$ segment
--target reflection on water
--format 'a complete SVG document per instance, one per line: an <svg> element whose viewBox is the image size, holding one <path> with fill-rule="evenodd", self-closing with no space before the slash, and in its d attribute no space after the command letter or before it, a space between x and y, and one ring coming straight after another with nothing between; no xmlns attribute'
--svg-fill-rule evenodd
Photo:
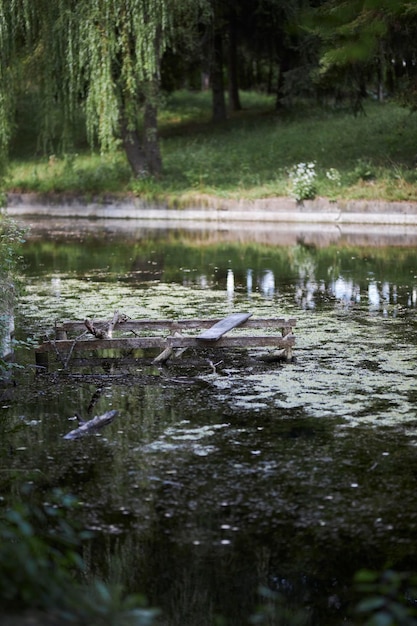
<svg viewBox="0 0 417 626"><path fill-rule="evenodd" d="M287 283L281 287L286 293L286 300L292 291L294 303L302 309L314 309L322 306L323 302L333 301L336 307L352 307L356 305L365 305L369 311L382 312L387 316L390 312L395 316L400 308L415 308L417 304L417 284L405 285L392 284L387 281L378 281L369 277L364 283L356 282L349 276L339 276L335 278L317 280L313 275L307 278L301 275L295 277L291 285ZM228 301L232 303L236 295L240 296L245 286L248 299L257 294L271 300L280 298L279 290L276 286L277 281L273 270L268 269L256 275L251 268L246 270L246 283L240 283L233 270L229 268L224 281L217 273L215 280L202 273L193 277L190 272L185 272L181 283L184 288L207 290L221 287L224 282ZM60 305L70 319L74 314L65 299L72 297L71 291L77 289L76 280L66 280L64 285L62 277L54 276L47 280L33 282L28 285L28 291L32 296L26 300L34 302L33 294L37 291L41 297L39 305L44 305L43 297L48 298L47 307L56 307L59 312ZM80 287L87 297L95 282L93 278L89 278L88 283L82 281ZM121 285L124 281L120 279L115 290L119 292L121 298L131 299L131 293L123 290ZM97 293L93 295L99 304L100 299ZM109 291L107 285L104 291Z"/></svg>
<svg viewBox="0 0 417 626"><path fill-rule="evenodd" d="M192 352L162 368L151 365L150 358L122 363L110 355L98 366L77 364L63 372L59 361L49 374L23 373L17 387L1 390L0 486L6 500L27 480L33 481L34 497L45 498L56 485L75 494L82 504L80 515L97 536L85 549L91 573L122 581L129 591L145 591L151 603L163 608L165 625L209 626L221 618L230 626L244 625L259 603L258 588L263 585L281 594L287 622L279 617L267 623L290 623L301 610L304 624L349 624L352 608L352 575L361 567L415 570L417 512L414 472L417 446L415 349L416 265L414 249L341 246L318 247L295 241L286 246L207 239L177 231L158 233L142 231L138 237L55 236L29 239L25 252L27 289L18 312L18 332L50 333L56 318L110 317L116 308L133 317L172 318L217 316L247 309L257 316L297 316L296 362L284 366L263 361L264 350ZM98 415L112 408L120 410L117 418L98 434L78 441L65 441L62 436L73 428L72 415Z"/></svg>
<svg viewBox="0 0 417 626"><path fill-rule="evenodd" d="M121 300L131 316L177 315L178 307L176 303L180 286L187 291L184 314L195 313L201 301L200 291L205 290L206 313L219 314L218 306L240 306L244 303L262 299L264 308L268 303L309 310L320 310L331 302L338 308L364 306L371 312L394 316L404 309L415 308L417 300L417 281L413 248L362 248L340 247L319 248L298 244L285 247L275 247L229 243L211 244L200 238L196 240L182 232L148 239L143 232L139 241L126 242L113 236L109 242L98 237L75 242L71 239L50 240L29 242L26 251L29 303L25 316L42 317L42 307L57 317L79 318L76 296L81 294L90 316L109 315L109 307L119 308ZM226 292L227 300L217 296L220 290ZM211 298L219 301L210 310ZM139 299L145 306L138 307Z"/></svg>

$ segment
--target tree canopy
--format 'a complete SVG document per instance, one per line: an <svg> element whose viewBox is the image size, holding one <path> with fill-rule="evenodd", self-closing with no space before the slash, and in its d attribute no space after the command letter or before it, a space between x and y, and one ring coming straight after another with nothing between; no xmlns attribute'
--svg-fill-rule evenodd
<svg viewBox="0 0 417 626"><path fill-rule="evenodd" d="M325 81L328 76L333 85L337 77L346 76L346 71L357 76L364 83L376 83L380 98L384 90L401 97L415 106L417 102L417 64L415 42L417 35L417 4L408 0L328 0L312 10L313 18L311 24L322 45L319 57L319 74Z"/></svg>
<svg viewBox="0 0 417 626"><path fill-rule="evenodd" d="M162 166L159 148L157 119L161 82L170 88L196 85L195 73L208 76L213 96L213 121L224 121L228 114L225 98L226 87L229 94L229 111L240 109L239 88L268 90L276 93L278 105L291 105L291 95L315 97L325 91L344 97L351 94L360 99L372 90L394 94L409 104L417 105L417 62L415 50L417 31L417 3L407 0L236 0L226 3L215 0L41 0L0 0L0 152L4 154L13 133L16 103L24 90L36 99L36 111L44 137L52 136L59 123L62 145L71 143L75 121L83 111L89 143L104 151L122 145L135 176L160 174Z"/></svg>
<svg viewBox="0 0 417 626"><path fill-rule="evenodd" d="M203 9L208 7L205 0L70 0L37 0L0 0L0 143L4 148L9 142L16 86L24 81L27 87L39 90L39 99L46 127L53 122L57 107L63 111L67 130L78 107L84 107L89 140L105 150L114 144L115 139L122 140L135 173L146 172L159 173L160 161L157 139L156 113L162 56L168 47L173 47L177 37L184 36L185 24L192 28L201 18ZM139 134L138 118L144 114L143 133Z"/></svg>

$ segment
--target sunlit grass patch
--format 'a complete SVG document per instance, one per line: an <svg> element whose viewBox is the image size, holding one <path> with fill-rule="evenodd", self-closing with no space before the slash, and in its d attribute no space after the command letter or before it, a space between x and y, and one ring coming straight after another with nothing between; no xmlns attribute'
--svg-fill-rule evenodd
<svg viewBox="0 0 417 626"><path fill-rule="evenodd" d="M7 187L8 191L62 192L78 194L133 193L148 200L167 199L172 202L201 193L227 197L249 198L288 195L290 188L290 172L300 164L315 162L315 194L332 198L354 198L396 200L417 200L417 151L415 147L417 132L417 116L393 103L366 102L364 108L365 114L356 117L348 110L324 110L310 104L300 105L290 111L274 111L274 96L241 92L242 110L231 114L226 122L218 124L211 123L211 93L179 91L166 97L159 115L163 173L159 179L148 177L133 179L123 151L102 155L87 150L81 144L79 151L63 155L58 154L28 158L26 149L20 159L16 148L10 166ZM336 172L336 178L329 176L329 172Z"/></svg>
<svg viewBox="0 0 417 626"><path fill-rule="evenodd" d="M129 168L122 154L116 154L101 155L93 153L85 153L83 154L71 154L60 156L53 154L38 160L14 162L11 167L7 185L10 191L28 192L33 191L43 193L71 193L80 194L104 192L121 192L126 188L131 176Z"/></svg>

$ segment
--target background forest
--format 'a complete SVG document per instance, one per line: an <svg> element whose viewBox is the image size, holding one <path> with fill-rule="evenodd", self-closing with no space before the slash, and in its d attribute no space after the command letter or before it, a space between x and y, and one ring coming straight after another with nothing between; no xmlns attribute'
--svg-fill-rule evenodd
<svg viewBox="0 0 417 626"><path fill-rule="evenodd" d="M226 3L215 0L147 0L30 2L0 0L0 141L10 167L7 189L86 193L126 191L155 198L159 195L204 192L248 197L291 194L308 198L315 194L408 199L415 197L415 119L409 114L416 105L416 60L417 4L406 0L330 0L236 0Z"/></svg>

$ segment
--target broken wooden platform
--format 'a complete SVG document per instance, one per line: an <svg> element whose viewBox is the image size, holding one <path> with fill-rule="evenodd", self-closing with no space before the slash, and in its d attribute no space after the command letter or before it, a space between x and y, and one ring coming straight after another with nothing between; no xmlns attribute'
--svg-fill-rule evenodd
<svg viewBox="0 0 417 626"><path fill-rule="evenodd" d="M48 368L48 354L54 352L64 366L68 366L74 352L111 350L124 351L156 349L163 350L154 359L154 363L165 363L169 358L177 356L190 348L195 349L269 347L280 351L281 360L292 360L295 339L292 330L296 325L296 319L274 318L252 318L252 313L235 313L220 319L202 319L156 320L149 319L133 320L116 311L111 321L86 319L82 322L68 321L56 324L54 338L44 338L35 349L36 364L44 368ZM267 334L256 334L251 331L256 330L268 330Z"/></svg>

